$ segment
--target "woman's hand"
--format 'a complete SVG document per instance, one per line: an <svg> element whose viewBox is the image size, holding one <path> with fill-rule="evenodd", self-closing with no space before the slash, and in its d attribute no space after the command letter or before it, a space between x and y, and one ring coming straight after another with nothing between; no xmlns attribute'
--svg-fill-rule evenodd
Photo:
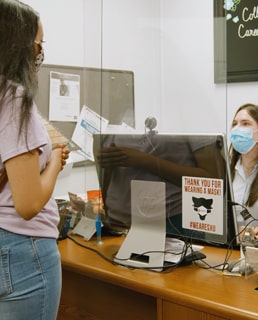
<svg viewBox="0 0 258 320"><path fill-rule="evenodd" d="M66 148L67 144L57 144L59 145L55 145L52 150L51 161L53 160L54 161L60 165L60 171L63 169L66 164L66 162L69 157L70 150Z"/></svg>

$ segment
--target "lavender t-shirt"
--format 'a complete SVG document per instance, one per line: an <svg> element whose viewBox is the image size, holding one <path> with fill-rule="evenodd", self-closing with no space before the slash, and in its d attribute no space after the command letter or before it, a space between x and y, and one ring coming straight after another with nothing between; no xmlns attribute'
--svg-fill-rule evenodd
<svg viewBox="0 0 258 320"><path fill-rule="evenodd" d="M40 170L43 171L50 157L52 147L49 137L38 113L35 103L31 110L30 120L28 126L27 143L23 133L18 140L20 109L21 105L22 88L18 88L16 98L13 103L10 99L6 100L5 105L1 107L0 114L0 170L4 165L4 161L28 151L28 147L31 150L38 148L40 151ZM59 215L56 203L52 196L43 209L33 218L27 221L22 218L15 209L8 181L0 195L0 228L19 234L31 236L58 238L58 232L57 226L59 221Z"/></svg>

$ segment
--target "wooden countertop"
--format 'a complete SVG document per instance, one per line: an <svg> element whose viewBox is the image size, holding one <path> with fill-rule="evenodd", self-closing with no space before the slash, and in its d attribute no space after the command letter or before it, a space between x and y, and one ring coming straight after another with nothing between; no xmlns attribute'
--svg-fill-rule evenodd
<svg viewBox="0 0 258 320"><path fill-rule="evenodd" d="M76 243L70 239L60 240L59 245L63 268L95 279L168 301L175 301L186 306L196 308L200 305L202 310L211 313L220 314L236 320L241 319L258 319L258 291L254 289L258 286L258 278L257 273L247 278L235 276L223 275L221 271L217 271L213 269L204 269L195 264L179 267L168 272L157 272L139 269L132 269L122 266L112 264L112 258L118 250L124 238L122 237L104 237L102 246L95 243L95 239L88 241L84 241L82 237L72 236L79 244ZM207 246L206 245L202 251L207 257L205 260L209 265L214 266L223 263L226 256L226 249ZM239 251L234 250L231 254L229 262L231 262L239 257ZM80 244L89 248L86 248L79 245Z"/></svg>

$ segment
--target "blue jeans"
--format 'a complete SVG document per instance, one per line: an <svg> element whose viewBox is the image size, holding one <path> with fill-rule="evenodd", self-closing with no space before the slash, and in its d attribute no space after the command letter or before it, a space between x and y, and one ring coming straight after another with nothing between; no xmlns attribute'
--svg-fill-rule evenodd
<svg viewBox="0 0 258 320"><path fill-rule="evenodd" d="M61 265L59 252L57 246L56 239L44 238L37 238L14 234L0 228L0 320L55 320L57 316L61 291Z"/></svg>

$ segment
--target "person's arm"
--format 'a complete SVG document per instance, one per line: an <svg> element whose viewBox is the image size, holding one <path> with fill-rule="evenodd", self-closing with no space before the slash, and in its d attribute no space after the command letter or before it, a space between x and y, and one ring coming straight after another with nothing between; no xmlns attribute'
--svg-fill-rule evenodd
<svg viewBox="0 0 258 320"><path fill-rule="evenodd" d="M65 161L68 157L68 152L63 149L63 147L53 149L51 158L44 171L40 173L39 160L39 153L37 149L33 150L10 159L5 162L6 169L10 186L14 204L16 210L26 221L32 218L41 211L52 195L58 174L62 169L65 164Z"/></svg>
<svg viewBox="0 0 258 320"><path fill-rule="evenodd" d="M223 161L222 157L216 147L211 145L200 149L193 153L194 159L195 157L196 166L194 167L182 165L171 161L159 158L150 154L145 153L133 148L112 146L101 150L98 156L98 160L101 166L105 168L111 168L115 166L134 167L143 168L148 170L153 173L166 179L177 185L181 185L182 181L182 176L204 177L222 178L224 172L221 172L219 177L217 175L217 161ZM214 159L214 162L213 162L209 159Z"/></svg>
<svg viewBox="0 0 258 320"><path fill-rule="evenodd" d="M223 178L224 172L220 172L218 177L218 168L224 167L223 163L223 159L218 149L214 146L206 146L194 152L193 155L197 166L190 166L182 165L177 163L162 159L149 155L151 157L145 161L144 160L143 166L152 172L178 185L182 185L182 176L186 176L214 178ZM218 167L218 161L220 162ZM210 160L213 159L213 161Z"/></svg>

